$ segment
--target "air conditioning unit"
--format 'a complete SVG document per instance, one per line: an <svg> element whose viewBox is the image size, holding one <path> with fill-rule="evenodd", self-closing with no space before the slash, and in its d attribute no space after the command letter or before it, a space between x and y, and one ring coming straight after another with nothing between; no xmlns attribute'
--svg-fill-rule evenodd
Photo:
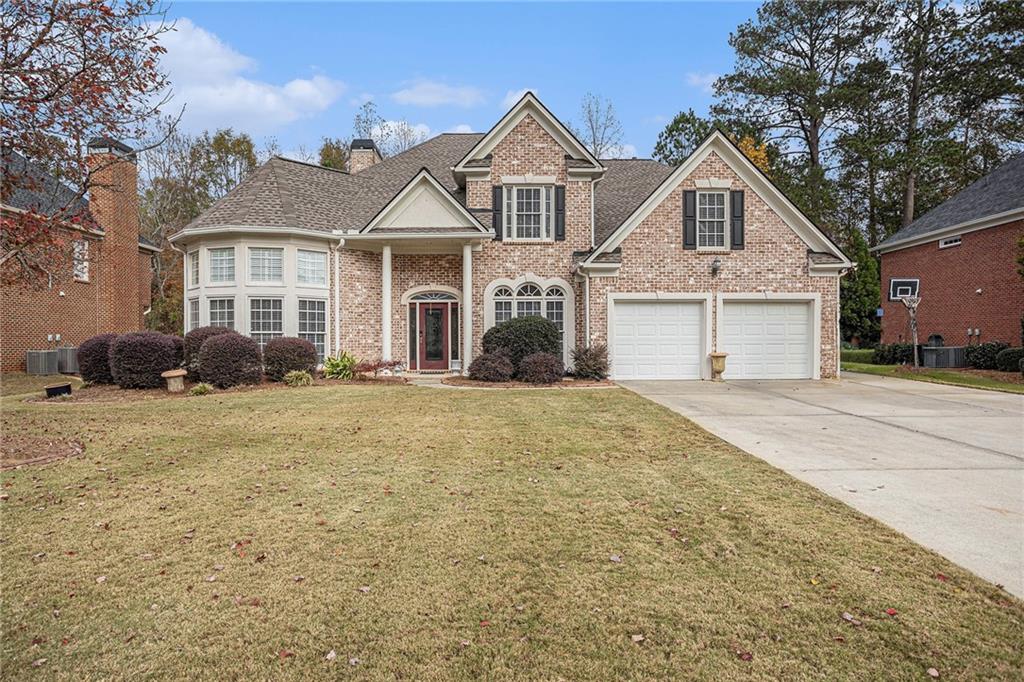
<svg viewBox="0 0 1024 682"><path fill-rule="evenodd" d="M58 374L58 352L55 350L48 350L26 351L26 372L30 375L51 375Z"/></svg>
<svg viewBox="0 0 1024 682"><path fill-rule="evenodd" d="M924 366L930 368L957 368L966 366L965 351L964 347L938 347L926 346L922 348Z"/></svg>
<svg viewBox="0 0 1024 682"><path fill-rule="evenodd" d="M62 374L78 374L79 370L77 358L77 347L57 347L58 361L58 371Z"/></svg>

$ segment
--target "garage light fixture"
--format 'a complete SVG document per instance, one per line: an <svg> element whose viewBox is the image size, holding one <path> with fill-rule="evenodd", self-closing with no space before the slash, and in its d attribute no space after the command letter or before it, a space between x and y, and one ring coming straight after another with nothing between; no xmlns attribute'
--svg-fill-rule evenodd
<svg viewBox="0 0 1024 682"><path fill-rule="evenodd" d="M715 257L711 264L711 272L713 276L718 274L721 269L722 265L722 261L719 257Z"/></svg>

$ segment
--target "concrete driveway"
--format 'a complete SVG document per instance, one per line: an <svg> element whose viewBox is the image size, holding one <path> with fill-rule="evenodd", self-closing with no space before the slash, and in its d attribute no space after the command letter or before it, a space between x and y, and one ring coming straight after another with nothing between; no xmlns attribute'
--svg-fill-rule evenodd
<svg viewBox="0 0 1024 682"><path fill-rule="evenodd" d="M1024 597L1024 396L849 373L840 381L734 381L719 383L687 381L628 381L622 385L689 418L716 435L888 525L1020 597Z"/></svg>

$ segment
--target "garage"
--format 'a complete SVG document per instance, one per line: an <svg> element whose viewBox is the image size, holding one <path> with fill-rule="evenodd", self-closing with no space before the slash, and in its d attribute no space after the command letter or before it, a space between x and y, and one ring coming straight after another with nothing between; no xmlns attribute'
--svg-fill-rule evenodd
<svg viewBox="0 0 1024 682"><path fill-rule="evenodd" d="M700 379L705 335L704 303L699 301L619 300L611 306L611 357L613 377L619 380L642 379Z"/></svg>
<svg viewBox="0 0 1024 682"><path fill-rule="evenodd" d="M720 309L718 348L728 354L724 379L797 379L812 378L814 357L813 304L809 301L725 301Z"/></svg>

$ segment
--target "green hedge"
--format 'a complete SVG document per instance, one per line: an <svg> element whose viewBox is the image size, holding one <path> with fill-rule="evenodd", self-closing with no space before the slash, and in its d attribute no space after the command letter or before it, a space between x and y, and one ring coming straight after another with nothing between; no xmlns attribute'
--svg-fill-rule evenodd
<svg viewBox="0 0 1024 682"><path fill-rule="evenodd" d="M843 349L841 352L841 362L871 363L874 353L874 349Z"/></svg>

